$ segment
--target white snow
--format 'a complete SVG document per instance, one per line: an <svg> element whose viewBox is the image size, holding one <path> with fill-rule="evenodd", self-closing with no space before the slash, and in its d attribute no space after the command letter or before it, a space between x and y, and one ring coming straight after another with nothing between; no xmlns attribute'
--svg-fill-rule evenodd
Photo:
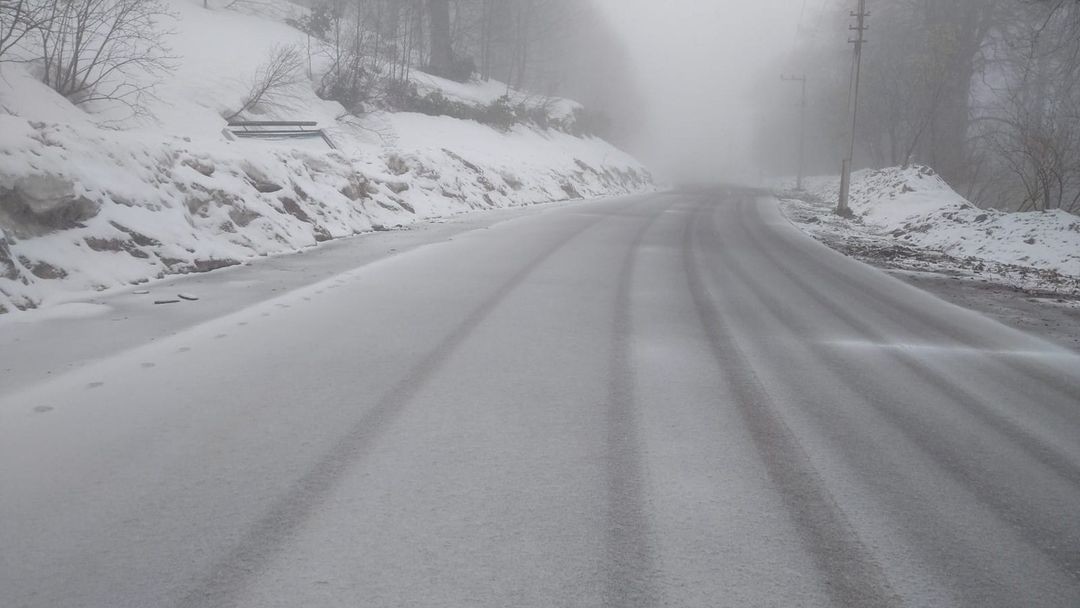
<svg viewBox="0 0 1080 608"><path fill-rule="evenodd" d="M0 327L7 323L37 323L49 321L64 320L85 319L105 315L112 311L112 307L103 304L84 302L70 302L58 304L44 309L33 315L6 315L0 318Z"/></svg>
<svg viewBox="0 0 1080 608"><path fill-rule="evenodd" d="M909 247L942 253L955 258L968 258L993 263L1054 272L1072 277L1080 277L1080 217L1058 210L1042 212L1005 212L977 208L953 190L928 167L913 167L858 171L853 175L850 204L857 223L847 226L853 230L862 229ZM807 189L815 198L830 202L838 199L839 177L818 177L807 180ZM836 226L825 223L808 225L812 231Z"/></svg>
<svg viewBox="0 0 1080 608"><path fill-rule="evenodd" d="M636 160L602 140L519 126L506 133L475 122L407 113L379 113L347 119L341 105L317 98L309 82L298 86L283 106L252 117L261 120L313 120L327 132L339 150L305 140L227 140L223 116L239 106L253 75L274 45L304 42L304 36L274 16L202 8L202 0L176 0L171 4L178 16L170 42L178 70L158 87L149 108L155 118L127 118L119 107L77 108L32 77L26 64L0 64L0 312L68 300L75 294L104 290L176 274L240 263L258 256L296 251L321 241L473 210L650 190L652 178ZM415 72L421 89L441 88L446 96L486 104L507 92L498 82L460 84ZM574 102L556 100L572 112Z"/></svg>
<svg viewBox="0 0 1080 608"><path fill-rule="evenodd" d="M575 110L583 109L582 105L574 101L562 98L537 95L518 90L509 89L505 83L495 80L473 82L464 84L421 72L415 72L411 79L417 86L421 94L439 92L450 100L479 105L488 105L505 96L509 98L512 104L541 104L547 106L550 114L555 118L563 118L572 114Z"/></svg>

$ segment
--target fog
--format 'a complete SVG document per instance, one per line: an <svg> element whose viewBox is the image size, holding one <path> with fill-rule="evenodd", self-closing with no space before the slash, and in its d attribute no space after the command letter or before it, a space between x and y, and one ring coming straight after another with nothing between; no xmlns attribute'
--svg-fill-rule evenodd
<svg viewBox="0 0 1080 608"><path fill-rule="evenodd" d="M790 52L799 23L804 0L670 0L662 3L651 0L596 0L625 45L644 107L642 123L636 128L628 143L635 153L662 178L674 181L710 181L718 179L752 180L758 173L752 162L753 129L763 96L783 91L782 87L761 87L764 78L774 78L779 57Z"/></svg>

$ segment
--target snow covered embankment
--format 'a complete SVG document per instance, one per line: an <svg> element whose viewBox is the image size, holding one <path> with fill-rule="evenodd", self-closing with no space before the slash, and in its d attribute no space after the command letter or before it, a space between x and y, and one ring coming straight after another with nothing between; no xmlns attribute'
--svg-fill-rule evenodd
<svg viewBox="0 0 1080 608"><path fill-rule="evenodd" d="M480 125L414 115L396 119L434 128L449 122L451 127L504 141L509 152L499 165L486 155L433 147L348 158L337 152L319 152L238 142L195 146L176 136L149 141L145 133L106 132L58 124L33 123L16 117L0 115L0 258L0 311L33 307L60 296L136 283L173 274L207 270L233 265L261 255L296 251L322 241L475 209L512 206L572 198L633 192L649 187L649 175L626 156L601 141L524 129L502 135ZM531 150L527 158L513 156L525 149Z"/></svg>
<svg viewBox="0 0 1080 608"><path fill-rule="evenodd" d="M850 204L856 218L851 223L828 213L839 195L839 177L820 177L807 180L808 200L784 200L785 212L811 235L851 252L881 259L883 250L889 250L888 261L895 262L903 256L907 263L896 265L929 270L942 269L994 274L1017 286L1036 287L1063 283L1075 286L1080 277L1080 218L1062 211L1011 213L977 208L954 191L927 166L860 171L853 175Z"/></svg>
<svg viewBox="0 0 1080 608"><path fill-rule="evenodd" d="M234 265L258 256L296 251L322 241L468 211L651 190L651 176L637 161L603 140L523 123L500 129L473 121L372 108L355 116L315 93L325 55L315 52L315 74L301 75L274 103L252 106L242 119L269 121L312 121L327 133L336 150L318 140L235 139L222 132L230 115L243 106L267 59L284 45L303 50L310 40L281 17L306 11L294 3L269 1L237 9L206 7L202 0L172 1L168 40L176 69L155 87L144 108L151 118L130 114L124 104L75 106L36 78L33 61L0 63L0 312L24 309L155 278ZM416 71L413 81L421 90L482 107L507 94L507 86L496 82L455 83ZM541 100L555 110L571 114L578 105L568 99ZM525 92L511 91L516 104L530 98Z"/></svg>

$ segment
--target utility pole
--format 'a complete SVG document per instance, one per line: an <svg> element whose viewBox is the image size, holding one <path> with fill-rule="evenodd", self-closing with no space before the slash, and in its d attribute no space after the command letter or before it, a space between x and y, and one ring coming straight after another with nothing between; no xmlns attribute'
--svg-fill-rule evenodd
<svg viewBox="0 0 1080 608"><path fill-rule="evenodd" d="M865 33L868 28L866 20L870 15L866 8L866 0L858 0L858 10L850 14L857 22L848 28L854 32L854 38L849 39L849 43L854 45L854 51L851 86L849 90L849 107L851 128L850 133L850 143L846 158L842 161L841 189L839 203L835 213L842 216L851 216L849 201L851 175L855 145L862 50L866 42Z"/></svg>
<svg viewBox="0 0 1080 608"><path fill-rule="evenodd" d="M805 74L796 76L781 75L781 79L785 81L801 82L800 121L799 165L797 180L796 191L802 191L805 174L806 142L806 121L807 99L807 76Z"/></svg>

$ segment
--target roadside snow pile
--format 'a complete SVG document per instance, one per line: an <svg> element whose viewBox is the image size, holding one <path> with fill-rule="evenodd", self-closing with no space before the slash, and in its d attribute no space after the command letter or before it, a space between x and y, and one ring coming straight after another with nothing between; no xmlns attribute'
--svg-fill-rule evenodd
<svg viewBox="0 0 1080 608"><path fill-rule="evenodd" d="M977 208L954 191L931 169L923 167L860 171L853 175L850 202L857 223L872 236L885 237L897 245L941 253L953 258L1014 267L1023 267L1080 278L1080 217L1061 211L1011 213ZM807 184L811 198L831 203L839 197L839 178L811 178ZM840 227L826 218L801 217L817 237L822 230ZM849 228L859 231L858 225Z"/></svg>
<svg viewBox="0 0 1080 608"><path fill-rule="evenodd" d="M0 312L30 308L77 295L182 273L205 271L240 263L259 256L296 251L322 241L468 211L586 197L632 193L653 188L650 175L636 160L600 139L521 125L503 131L471 121L409 113L375 113L362 118L348 115L339 104L319 99L307 81L276 106L255 117L260 120L313 120L326 132L338 150L312 140L227 139L224 116L237 107L250 86L250 78L275 45L304 40L301 33L270 17L204 9L201 0L176 0L173 5L179 17L172 45L179 69L157 92L150 108L155 119L116 117L115 108L94 108L94 114L75 106L31 76L31 64L0 64ZM445 95L484 102L506 87L497 83L459 84L420 74L425 90L445 88ZM573 101L556 100L572 111Z"/></svg>
<svg viewBox="0 0 1080 608"><path fill-rule="evenodd" d="M0 115L0 306L0 310L33 307L62 294L105 289L173 274L218 269L263 255L293 251L327 240L467 211L637 191L650 187L649 175L625 155L604 142L522 128L504 134L473 123L408 114L391 117L407 146L392 151L351 156L335 151L318 152L246 141L193 143L174 136L105 131L72 125L33 123L17 117Z"/></svg>

